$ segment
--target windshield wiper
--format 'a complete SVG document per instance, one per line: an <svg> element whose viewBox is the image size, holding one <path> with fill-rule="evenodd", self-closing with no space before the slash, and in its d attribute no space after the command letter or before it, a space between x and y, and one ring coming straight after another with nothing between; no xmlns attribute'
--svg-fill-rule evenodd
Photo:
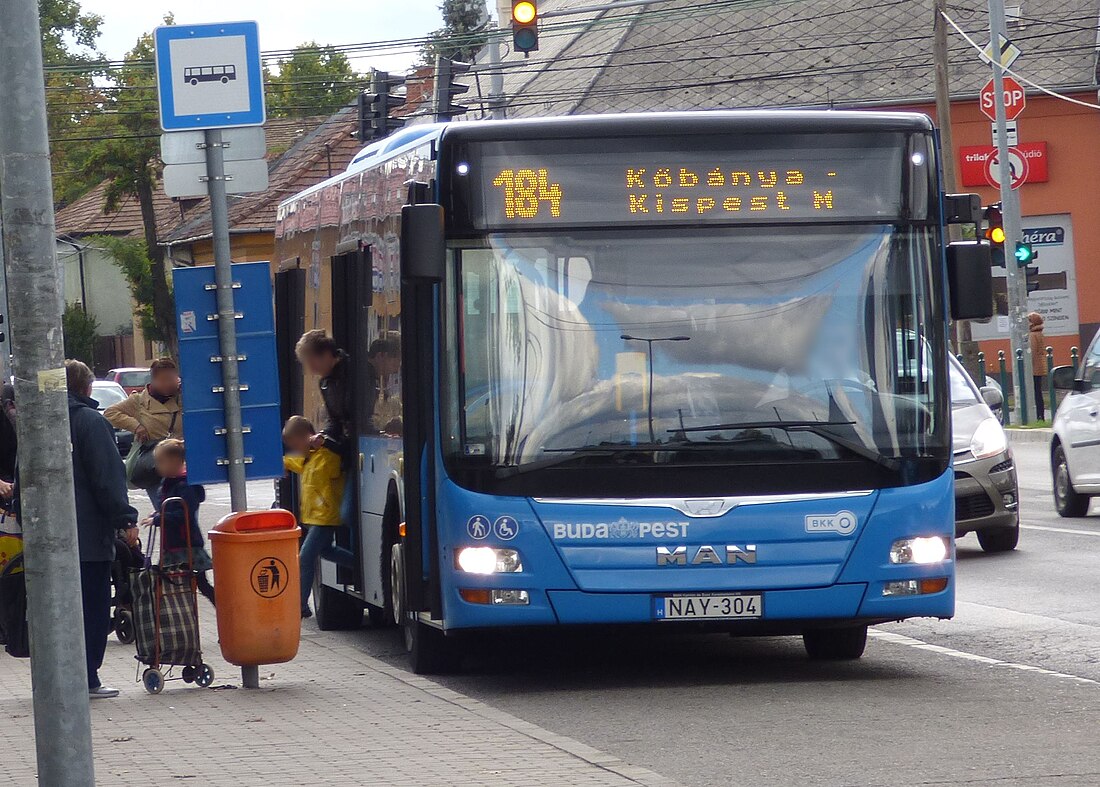
<svg viewBox="0 0 1100 787"><path fill-rule="evenodd" d="M741 441L723 441L719 442L629 443L607 443L599 445L559 448L541 448L543 454L564 454L564 455L520 465L504 465L496 468L498 477L518 475L568 464L576 460L595 456L616 459L630 454L699 452L728 450L731 443ZM777 442L778 446L800 452L798 447Z"/></svg>
<svg viewBox="0 0 1100 787"><path fill-rule="evenodd" d="M897 470L900 466L900 460L885 456L861 443L836 434L825 427L840 426L853 426L857 422L848 420L840 421L793 420L792 421L772 421L729 423L670 430L668 432L690 432L760 429L780 429L790 432L807 432L817 435L858 456L891 470Z"/></svg>

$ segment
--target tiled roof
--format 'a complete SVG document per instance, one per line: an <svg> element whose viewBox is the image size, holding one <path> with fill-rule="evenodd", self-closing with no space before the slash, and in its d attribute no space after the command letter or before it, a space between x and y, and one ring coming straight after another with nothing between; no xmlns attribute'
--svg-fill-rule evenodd
<svg viewBox="0 0 1100 787"><path fill-rule="evenodd" d="M93 234L112 234L140 236L144 231L138 201L129 197L122 200L117 210L109 213L104 211L106 183L102 183L58 212L56 218L58 235L77 237ZM272 187L275 188L275 172L281 169L297 144L312 135L332 119L323 116L294 119L270 119L265 126L269 165L272 171ZM160 240L166 241L177 233L179 229L205 217L209 225L207 200L178 202L166 196L161 188L156 188L154 196ZM230 214L231 223L235 218L242 222L238 230L253 231L258 217L262 220L262 211L257 211L255 203L267 196L276 204L284 196L281 192L272 194L270 189L265 194L249 195L247 200L234 199L234 203L248 203L253 209L241 212L242 204L235 204ZM274 207L270 219L264 226L268 230L274 227ZM333 164L342 169L350 159L350 155L344 160ZM316 181L307 179L302 187ZM323 158L323 149L317 156Z"/></svg>
<svg viewBox="0 0 1100 787"><path fill-rule="evenodd" d="M362 146L352 135L358 124L357 108L347 106L298 139L288 150L269 164L269 187L265 192L231 197L229 215L230 229L233 233L256 232L274 232L277 205L287 197L344 170ZM163 238L162 243L179 244L208 238L212 234L208 200L204 199L187 212L185 220Z"/></svg>
<svg viewBox="0 0 1100 787"><path fill-rule="evenodd" d="M543 0L540 50L527 59L513 53L504 56L507 116L712 108L894 104L930 101L934 96L932 3L921 0L710 0L664 0L633 7L559 16L552 13L592 6L591 0ZM1100 0L1020 0L1020 19L1009 26L1009 36L1024 52L1012 68L1043 86L1056 89L1095 88L1097 81L1097 23ZM955 31L949 31L949 71L953 95L974 97L990 73L973 50ZM959 5L951 1L948 13L981 45L989 40L985 3Z"/></svg>

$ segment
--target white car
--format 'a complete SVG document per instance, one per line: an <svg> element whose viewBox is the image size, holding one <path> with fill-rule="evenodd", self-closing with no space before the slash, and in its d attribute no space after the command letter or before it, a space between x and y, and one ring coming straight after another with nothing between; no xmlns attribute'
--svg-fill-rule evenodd
<svg viewBox="0 0 1100 787"><path fill-rule="evenodd" d="M1072 366L1059 366L1051 371L1055 387L1069 392L1058 408L1054 418L1051 457L1055 507L1062 517L1082 517L1087 515L1091 496L1100 495L1100 333L1093 340L1082 361L1079 373L1075 374Z"/></svg>

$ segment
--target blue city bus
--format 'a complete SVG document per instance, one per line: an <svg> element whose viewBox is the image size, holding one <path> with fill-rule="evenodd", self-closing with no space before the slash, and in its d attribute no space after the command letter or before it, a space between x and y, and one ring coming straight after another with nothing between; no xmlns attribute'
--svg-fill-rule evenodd
<svg viewBox="0 0 1100 787"><path fill-rule="evenodd" d="M845 659L862 656L869 625L915 617L950 618L954 611L954 508L946 329L949 318L988 318L992 302L988 247L976 240L948 243L946 225L980 222L978 197L942 193L935 129L925 115L880 112L749 111L595 116L412 126L363 150L347 171L281 204L277 232L281 275L296 279L277 301L305 328L328 328L352 357L358 389L358 519L339 536L350 557L322 564L314 594L321 628L360 625L365 608L374 624L402 626L414 670L428 672L453 666L466 636L478 630L579 625L649 624L765 635L801 635L810 658ZM378 350L400 345L400 372L376 363ZM298 381L306 414L318 415L313 381Z"/></svg>

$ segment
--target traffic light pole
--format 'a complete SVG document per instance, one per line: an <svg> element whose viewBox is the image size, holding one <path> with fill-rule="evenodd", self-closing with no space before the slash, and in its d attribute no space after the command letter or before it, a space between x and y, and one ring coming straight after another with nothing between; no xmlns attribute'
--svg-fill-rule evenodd
<svg viewBox="0 0 1100 787"><path fill-rule="evenodd" d="M1021 425L1035 420L1034 397L1028 394L1034 368L1030 350L1026 275L1017 263L1015 254L1016 244L1022 240L1021 215L1018 191L1012 188L1012 176L1007 135L1007 124L1003 82L1004 70L1000 61L1000 43L1007 35L1003 0L989 0L990 32L994 57L992 65L997 134L997 159L1005 236L1005 258L1008 311L1012 357L1017 357L1022 351L1023 373L1014 375L1015 422Z"/></svg>

